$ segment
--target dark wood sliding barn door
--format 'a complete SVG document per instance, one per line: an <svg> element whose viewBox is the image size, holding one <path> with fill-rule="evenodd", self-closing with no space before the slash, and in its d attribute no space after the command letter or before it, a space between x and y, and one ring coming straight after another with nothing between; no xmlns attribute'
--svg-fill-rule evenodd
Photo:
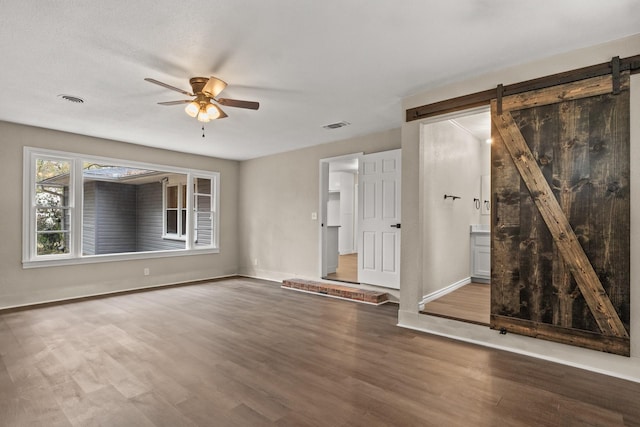
<svg viewBox="0 0 640 427"><path fill-rule="evenodd" d="M629 110L629 76L623 72L619 81L605 76L506 97L492 101L492 189L493 195L492 226L491 328L628 356L629 352L630 289Z"/></svg>

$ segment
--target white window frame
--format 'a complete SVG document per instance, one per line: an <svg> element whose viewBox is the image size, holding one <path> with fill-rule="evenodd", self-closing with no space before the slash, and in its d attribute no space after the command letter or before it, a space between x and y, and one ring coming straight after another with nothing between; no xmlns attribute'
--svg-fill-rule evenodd
<svg viewBox="0 0 640 427"><path fill-rule="evenodd" d="M187 203L192 202L188 209L194 213L194 215L198 213L196 200L198 196L203 196L210 197L210 213L212 217L212 229L210 237L211 243L214 247L218 247L218 241L219 233L218 235L219 225L218 217L219 207L219 200L217 186L217 182L211 181L210 193L200 193L197 188L197 179L211 179L209 176L193 174L191 188L193 188L193 193L191 199L187 198ZM194 220L192 229L194 237L193 241L194 245L198 245L197 236L197 221Z"/></svg>
<svg viewBox="0 0 640 427"><path fill-rule="evenodd" d="M75 232L74 225L77 216L76 201L76 195L74 189L75 181L75 161L72 156L68 156L62 153L47 151L36 153L31 152L27 154L25 149L25 161L23 185L23 262L25 258L29 259L44 258L51 260L67 260L73 257L77 243L74 239ZM69 249L68 253L43 255L37 255L37 236L36 213L39 206L36 203L36 184L35 167L36 159L40 159L53 161L68 162L70 166L68 194L68 204L63 209L69 209L69 223L68 230L69 236L68 241ZM27 168L27 161L31 167Z"/></svg>
<svg viewBox="0 0 640 427"><path fill-rule="evenodd" d="M118 261L138 259L196 255L220 252L219 243L219 206L220 176L219 172L206 171L96 156L30 147L24 147L23 156L23 211L22 260L23 268L28 268ZM177 249L142 252L133 252L97 255L82 255L83 185L83 163L114 164L125 167L153 170L186 176L187 199L187 223L185 240L185 249ZM69 200L67 208L69 209L69 252L64 254L38 255L36 245L36 207L35 202L36 180L36 159L68 161L71 166L69 181ZM198 246L191 237L194 233L193 185L195 177L210 179L212 187L212 208L213 234L210 246ZM163 220L165 214L163 202Z"/></svg>
<svg viewBox="0 0 640 427"><path fill-rule="evenodd" d="M187 206L183 206L183 199L187 200L188 196L183 197L184 190L188 191L186 182L182 181L171 181L163 180L162 185L162 221L163 219L162 235L162 239L186 241L187 233L182 233L184 227L188 231L188 219L189 215ZM174 208L168 208L167 191L171 187L177 187L177 206L175 209L177 212L176 229L176 233L169 233L167 230L167 214L169 210ZM187 218L186 216L187 226L183 227L182 212L183 210L187 211Z"/></svg>

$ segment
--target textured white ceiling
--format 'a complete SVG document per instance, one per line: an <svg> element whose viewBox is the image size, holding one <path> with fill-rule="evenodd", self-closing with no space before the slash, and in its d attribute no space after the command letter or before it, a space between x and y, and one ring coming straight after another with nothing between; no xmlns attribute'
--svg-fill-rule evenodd
<svg viewBox="0 0 640 427"><path fill-rule="evenodd" d="M484 142L491 137L491 116L489 111L467 115L455 118L454 121L465 129L480 141Z"/></svg>
<svg viewBox="0 0 640 427"><path fill-rule="evenodd" d="M58 0L46 1L0 0L0 120L15 122L152 146L231 159L247 159L397 127L402 123L401 99L416 92L503 67L623 37L640 32L640 2L636 0L541 0L525 2L510 0L373 0L211 0L207 1L143 0ZM184 113L182 106L160 107L156 102L184 99L181 95L143 81L146 76L189 90L189 77L214 75L230 83L222 97L260 101L260 111L223 107L230 117L205 124L206 138L201 138L201 124ZM73 104L57 98L62 93L84 98L85 104ZM328 131L321 126L344 120L352 125Z"/></svg>

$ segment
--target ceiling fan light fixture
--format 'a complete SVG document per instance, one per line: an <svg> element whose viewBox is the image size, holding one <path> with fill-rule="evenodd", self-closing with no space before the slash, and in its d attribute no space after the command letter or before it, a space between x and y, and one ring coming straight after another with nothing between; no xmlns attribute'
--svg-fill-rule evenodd
<svg viewBox="0 0 640 427"><path fill-rule="evenodd" d="M194 102L189 103L185 109L185 112L190 116L195 118L199 114L200 110L200 106L197 102L193 101Z"/></svg>
<svg viewBox="0 0 640 427"><path fill-rule="evenodd" d="M217 97L219 93L223 91L227 87L227 83L218 78L211 76L208 80L202 89L202 93L209 97L213 98Z"/></svg>
<svg viewBox="0 0 640 427"><path fill-rule="evenodd" d="M197 120L204 123L208 122L211 120L204 107L202 108L201 108L197 115Z"/></svg>
<svg viewBox="0 0 640 427"><path fill-rule="evenodd" d="M221 110L215 105L211 103L209 103L206 108L206 112L209 118L212 120L218 119L221 115Z"/></svg>

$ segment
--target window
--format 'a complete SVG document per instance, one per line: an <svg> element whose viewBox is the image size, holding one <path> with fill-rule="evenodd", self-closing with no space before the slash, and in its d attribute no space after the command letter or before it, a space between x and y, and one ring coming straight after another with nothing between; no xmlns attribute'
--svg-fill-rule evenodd
<svg viewBox="0 0 640 427"><path fill-rule="evenodd" d="M194 193L193 191L195 224L194 229L194 243L196 247L206 247L210 245L214 242L214 219L216 216L213 188L214 184L210 178L202 177L196 177L194 180Z"/></svg>
<svg viewBox="0 0 640 427"><path fill-rule="evenodd" d="M35 251L37 255L51 255L68 254L70 249L70 232L69 225L71 221L71 210L69 200L69 172L72 164L69 160L43 157L36 159L35 170L35 183L31 216L35 218Z"/></svg>
<svg viewBox="0 0 640 427"><path fill-rule="evenodd" d="M185 240L187 232L187 191L186 184L181 183L175 184L167 184L166 179L163 183L163 221L164 227L162 236L167 239L172 239Z"/></svg>
<svg viewBox="0 0 640 427"><path fill-rule="evenodd" d="M184 255L207 252L218 252L218 173L139 163L31 148L25 148L24 163L24 182L23 265L27 267L162 256Z"/></svg>

